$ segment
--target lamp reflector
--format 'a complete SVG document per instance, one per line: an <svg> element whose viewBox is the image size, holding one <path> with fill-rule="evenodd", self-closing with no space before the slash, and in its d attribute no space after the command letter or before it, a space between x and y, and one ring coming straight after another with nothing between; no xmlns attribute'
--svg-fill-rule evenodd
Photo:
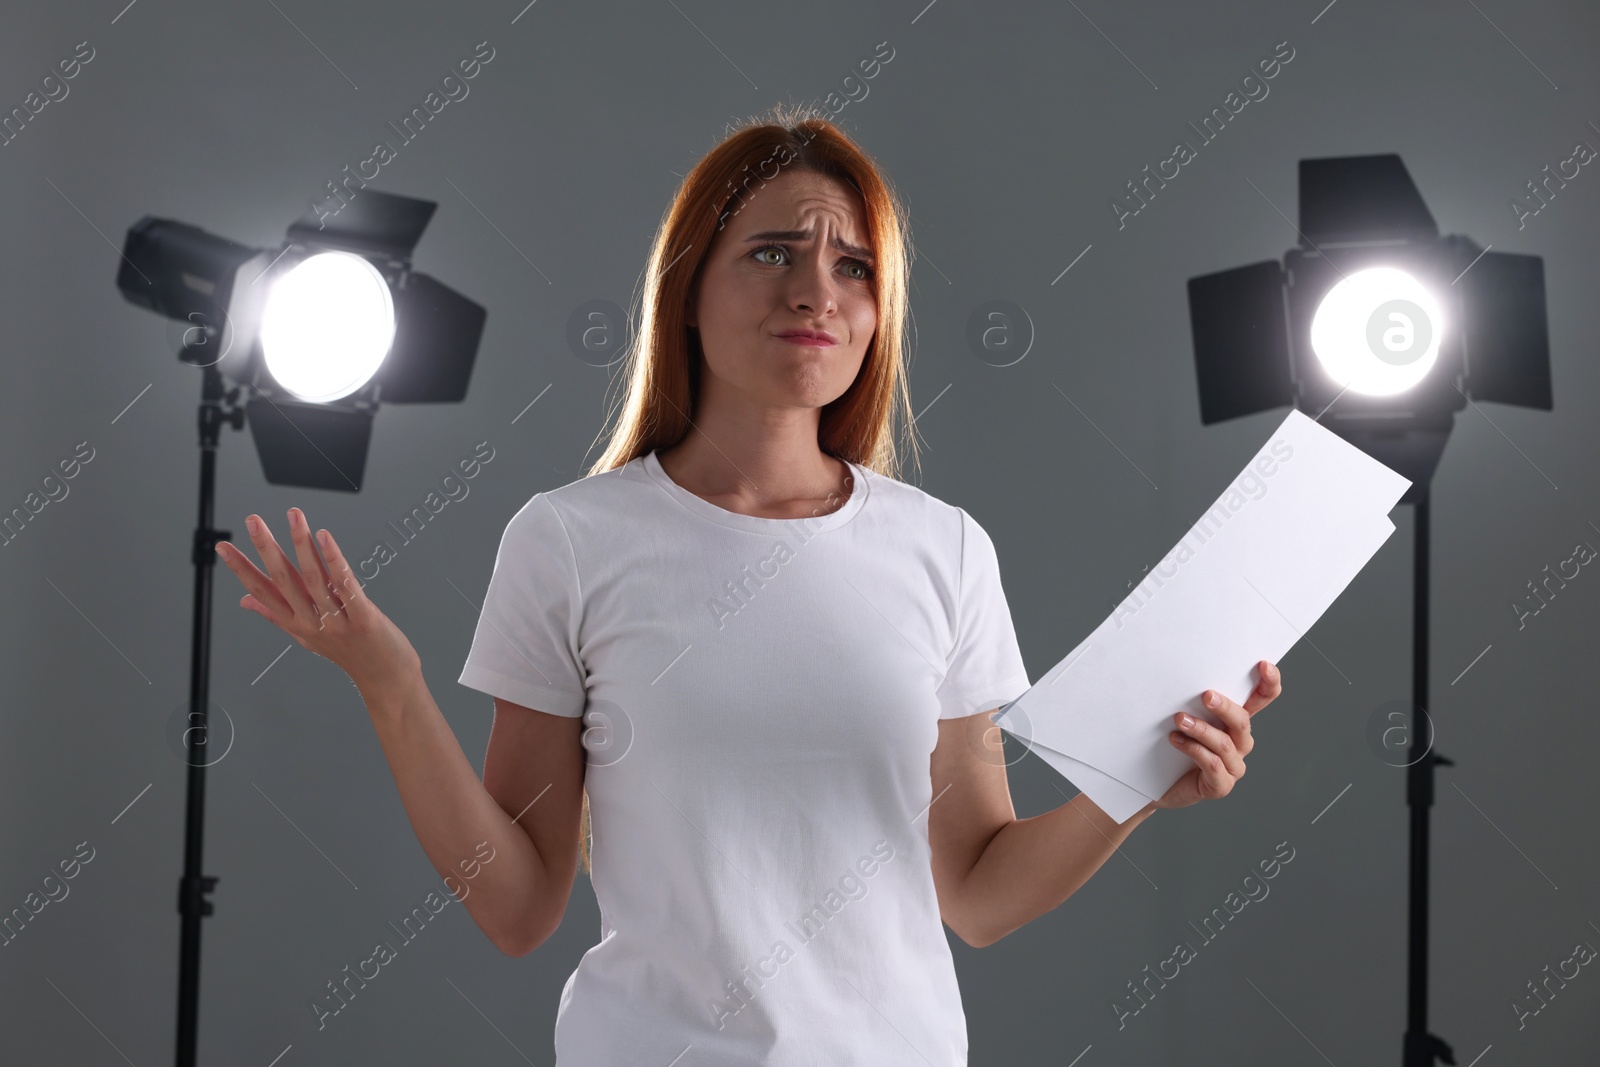
<svg viewBox="0 0 1600 1067"><path fill-rule="evenodd" d="M1441 334L1446 325L1439 301L1411 274L1393 267L1375 267L1355 272L1338 281L1321 300L1313 317L1310 332L1311 347L1323 367L1336 384L1364 395L1383 396L1404 393L1428 375L1438 358Z"/></svg>
<svg viewBox="0 0 1600 1067"><path fill-rule="evenodd" d="M395 332L395 307L387 282L372 264L360 256L344 252L320 252L295 265L273 283L261 321L261 346L268 371L284 390L304 402L329 402L356 392L376 374L390 348Z"/></svg>

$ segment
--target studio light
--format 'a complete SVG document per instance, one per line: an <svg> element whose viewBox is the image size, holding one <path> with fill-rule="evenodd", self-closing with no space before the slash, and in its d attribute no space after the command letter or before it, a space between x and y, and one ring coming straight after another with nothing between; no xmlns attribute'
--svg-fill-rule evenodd
<svg viewBox="0 0 1600 1067"><path fill-rule="evenodd" d="M258 249L210 234L186 223L147 216L129 228L115 284L125 299L171 320L180 360L201 369L199 518L190 552L195 574L188 718L183 734L188 766L183 875L179 879L178 908L181 918L176 1055L177 1067L194 1067L197 1050L201 918L212 913L216 877L202 875L204 788L208 733L211 600L216 544L233 536L213 526L217 447L223 425L241 429L248 422L266 480L273 484L356 492L361 488L374 415L381 403L455 402L464 399L486 316L483 307L411 268L411 252L437 205L364 188L326 224L311 212L289 227L281 246Z"/></svg>
<svg viewBox="0 0 1600 1067"><path fill-rule="evenodd" d="M437 204L366 188L331 219L310 212L289 227L282 244L260 249L219 237L183 222L147 217L129 228L116 285L127 300L181 324L180 360L217 371L243 395L241 413L227 412L236 425L248 423L268 483L355 492L361 488L374 416L380 404L455 402L464 399L485 318L484 308L411 267L411 255Z"/></svg>
<svg viewBox="0 0 1600 1067"><path fill-rule="evenodd" d="M1482 400L1551 411L1552 396L1542 259L1490 250L1463 236L1442 236L1398 155L1388 154L1299 161L1299 244L1282 257L1189 279L1188 294L1203 424L1292 404L1412 482L1400 502L1414 505L1412 687L1407 788L1410 823L1407 1025L1401 1050L1405 1067L1455 1062L1450 1046L1427 1029L1429 819L1436 767L1453 763L1435 751L1428 702L1430 484L1458 410Z"/></svg>
<svg viewBox="0 0 1600 1067"><path fill-rule="evenodd" d="M1542 259L1484 249L1466 236L1442 236L1399 156L1390 154L1299 161L1299 246L1271 260L1188 279L1188 295L1203 424L1208 424L1292 404L1413 482L1402 502L1412 503L1425 493L1443 450L1453 418L1471 399L1549 410L1552 405Z"/></svg>

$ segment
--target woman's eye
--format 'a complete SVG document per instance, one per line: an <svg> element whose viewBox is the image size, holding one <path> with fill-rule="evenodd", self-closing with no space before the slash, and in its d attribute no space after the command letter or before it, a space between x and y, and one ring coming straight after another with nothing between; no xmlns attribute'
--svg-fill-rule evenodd
<svg viewBox="0 0 1600 1067"><path fill-rule="evenodd" d="M872 277L872 271L866 264L858 260L847 260L846 269L860 270L859 274L850 275L852 280L867 281ZM759 257L763 256L770 252L786 257L790 253L784 245L769 245L756 249L753 255ZM770 265L778 265L778 263L768 260L762 260Z"/></svg>

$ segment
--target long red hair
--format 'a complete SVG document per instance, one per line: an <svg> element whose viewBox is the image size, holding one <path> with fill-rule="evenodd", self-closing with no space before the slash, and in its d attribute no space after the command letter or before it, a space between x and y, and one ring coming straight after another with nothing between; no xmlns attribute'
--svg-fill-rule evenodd
<svg viewBox="0 0 1600 1067"><path fill-rule="evenodd" d="M825 454L860 464L889 477L900 477L900 454L893 435L900 430L913 459L917 458L907 376L908 287L911 251L904 209L885 176L865 153L815 106L785 110L781 105L766 116L751 119L725 137L686 175L660 225L647 263L635 317L638 324L616 381L627 382L619 413L614 405L607 447L586 473L592 474L614 469L641 455L677 444L691 427L701 367L698 337L686 327L687 305L716 232L767 182L786 170L806 170L834 177L855 190L863 200L867 235L876 257L877 328L854 383L838 399L822 407L818 445Z"/></svg>

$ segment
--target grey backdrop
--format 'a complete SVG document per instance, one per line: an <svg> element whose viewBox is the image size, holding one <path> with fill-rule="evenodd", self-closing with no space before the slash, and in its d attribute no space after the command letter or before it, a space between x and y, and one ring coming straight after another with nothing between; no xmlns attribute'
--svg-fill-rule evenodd
<svg viewBox="0 0 1600 1067"><path fill-rule="evenodd" d="M993 536L1030 675L1037 677L1080 640L1214 498L1287 412L1200 427L1184 288L1186 277L1279 255L1292 244L1298 158L1399 151L1444 231L1545 259L1556 405L1552 414L1488 405L1463 410L1435 480L1433 713L1446 756L1434 812L1433 1025L1466 1064L1592 1064L1600 1034L1600 977L1587 968L1520 1029L1513 1002L1582 940L1600 946L1600 870L1592 827L1600 581L1586 570L1519 630L1513 602L1581 541L1600 546L1595 419L1599 178L1589 166L1520 230L1508 199L1583 141L1600 145L1599 14L1582 3L1438 2L993 3L756 5L690 0L630 4L199 2L109 0L12 9L0 40L0 108L8 112L85 39L95 56L1 153L5 386L0 396L0 503L9 512L84 441L95 457L0 555L4 834L0 911L20 907L83 841L95 856L0 954L0 1024L8 1062L159 1064L172 1056L185 769L167 735L187 692L198 374L178 363L164 322L123 302L112 286L125 229L145 213L180 219L247 243L268 243L483 40L495 57L372 185L440 202L415 263L487 305L488 324L466 404L382 410L360 495L268 488L247 435L227 432L220 455L218 522L243 539L243 516L302 506L354 553L377 541L482 440L496 458L369 587L421 651L430 686L473 764L481 768L492 702L456 684L503 524L532 493L571 481L595 454L610 372L579 360L564 341L568 315L592 298L627 305L673 185L733 120L783 100L821 100L884 40L895 55L838 119L886 168L910 204L918 246L912 391L927 445L921 488L969 510ZM982 951L953 940L976 1064L1396 1063L1404 1021L1406 836L1403 778L1365 740L1372 710L1409 694L1410 508L1387 544L1283 664L1287 693L1259 719L1249 775L1229 799L1156 815L1065 905ZM308 1003L440 883L414 837L362 704L340 670L297 647L238 604L237 582L219 567L212 695L237 732L209 779L205 872L221 877L205 927L200 1050L204 1063L552 1063L551 1031L562 982L599 933L595 898L581 873L561 931L529 957L506 958L453 906L319 1033ZM1120 231L1107 203L1284 40L1295 52L1269 90ZM1112 1003L1157 962L1282 841L1296 850L1271 887L1121 1030ZM1027 358L1003 369L977 359L963 339L972 309L995 298L1025 307L1037 334ZM1029 754L1010 769L1018 815L1038 815L1077 792Z"/></svg>

